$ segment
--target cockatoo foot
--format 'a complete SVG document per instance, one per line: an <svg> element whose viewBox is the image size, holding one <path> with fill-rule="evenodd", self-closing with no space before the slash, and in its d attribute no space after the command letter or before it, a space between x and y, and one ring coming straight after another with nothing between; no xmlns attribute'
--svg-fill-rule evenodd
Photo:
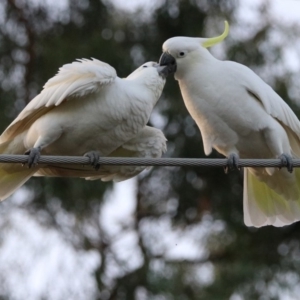
<svg viewBox="0 0 300 300"><path fill-rule="evenodd" d="M239 156L237 154L233 153L229 155L226 165L224 168L224 171L226 174L230 171L234 170L238 170L240 169L239 166Z"/></svg>
<svg viewBox="0 0 300 300"><path fill-rule="evenodd" d="M288 171L288 172L292 173L293 171L293 160L291 156L286 154L281 154L279 157L280 161L281 159L282 166L286 167ZM280 168L281 170L281 167Z"/></svg>
<svg viewBox="0 0 300 300"><path fill-rule="evenodd" d="M25 155L28 155L28 159L27 164L28 162L28 167L30 168L37 165L40 158L41 147L37 147L35 148L30 149L25 152Z"/></svg>
<svg viewBox="0 0 300 300"><path fill-rule="evenodd" d="M99 162L100 154L98 151L89 151L91 152L87 152L84 156L89 158L90 159L90 163L94 168L96 171L99 170L100 166Z"/></svg>

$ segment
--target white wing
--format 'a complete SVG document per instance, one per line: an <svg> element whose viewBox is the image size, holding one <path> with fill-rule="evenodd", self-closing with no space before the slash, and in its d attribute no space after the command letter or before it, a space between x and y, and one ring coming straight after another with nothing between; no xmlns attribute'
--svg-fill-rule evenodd
<svg viewBox="0 0 300 300"><path fill-rule="evenodd" d="M250 95L254 97L261 102L267 113L278 120L285 128L289 128L300 140L300 123L297 117L291 109L281 97L267 84L257 75L253 71L247 67L243 65L229 61L225 62L229 67L229 71L234 69L238 80L247 90Z"/></svg>
<svg viewBox="0 0 300 300"><path fill-rule="evenodd" d="M60 105L63 101L68 101L74 98L82 97L86 95L100 90L103 86L113 83L117 75L115 69L109 65L105 63L95 59L90 60L86 59L82 59L72 63L62 66L57 74L46 83L42 92L33 99L3 133L0 138L0 143L4 142L27 128L38 118L54 107Z"/></svg>

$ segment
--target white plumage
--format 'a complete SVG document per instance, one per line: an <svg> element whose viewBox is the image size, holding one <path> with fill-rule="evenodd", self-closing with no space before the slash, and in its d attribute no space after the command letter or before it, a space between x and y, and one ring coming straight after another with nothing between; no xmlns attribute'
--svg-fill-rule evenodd
<svg viewBox="0 0 300 300"><path fill-rule="evenodd" d="M166 139L160 130L146 126L153 108L161 94L165 83L166 68L152 62L145 63L126 78L122 79L118 77L114 68L107 64L95 59L90 60L83 59L60 67L58 74L52 78L46 83L42 92L33 99L3 133L0 138L0 153L15 154L22 154L31 149L41 149L41 154L50 155L71 155L80 156L92 151L96 151L102 156L125 156L160 157L166 149ZM14 164L0 164L0 200L5 199L32 176L58 176L83 177L87 179L118 180L118 181L127 179L141 172L145 167L121 166L103 166L97 171L90 166L42 166L36 166L29 168Z"/></svg>
<svg viewBox="0 0 300 300"><path fill-rule="evenodd" d="M227 157L234 154L244 158L274 158L284 154L300 158L300 122L290 108L277 93L250 69L240 64L230 61L221 61L213 57L206 48L224 39L228 32L227 22L225 32L219 37L210 39L181 37L175 37L168 40L163 44L163 53L160 65L177 64L177 69L175 76L179 83L180 88L186 107L201 131L204 146L205 154L209 155L213 148ZM294 222L300 219L300 170L296 169L291 175L286 169L264 168L244 168L244 218L246 225L259 227L266 225L283 226Z"/></svg>

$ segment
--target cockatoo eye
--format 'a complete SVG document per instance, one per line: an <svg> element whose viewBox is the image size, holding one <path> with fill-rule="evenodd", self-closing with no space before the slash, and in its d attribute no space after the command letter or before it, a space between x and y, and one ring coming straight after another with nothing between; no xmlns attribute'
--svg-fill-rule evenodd
<svg viewBox="0 0 300 300"><path fill-rule="evenodd" d="M180 51L182 52L179 52L179 57L184 57L186 53L184 51Z"/></svg>
<svg viewBox="0 0 300 300"><path fill-rule="evenodd" d="M144 65L143 68L147 68L147 65Z"/></svg>

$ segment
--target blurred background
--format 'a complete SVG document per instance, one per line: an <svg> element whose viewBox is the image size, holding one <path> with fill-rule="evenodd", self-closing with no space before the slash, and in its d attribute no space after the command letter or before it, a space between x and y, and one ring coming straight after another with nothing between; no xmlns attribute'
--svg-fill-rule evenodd
<svg viewBox="0 0 300 300"><path fill-rule="evenodd" d="M246 227L243 222L242 195L242 174L235 171L226 176L221 168L193 168L155 167L134 179L116 184L78 179L46 178L33 178L21 189L0 205L0 299L54 299L103 299L150 300L221 299L239 300L246 299L300 299L300 224L296 223L282 228L266 227L258 229ZM41 89L44 83L57 72L59 67L76 59L94 57L112 65L123 78L145 61L160 59L162 42L173 36L213 37L223 32L225 18L231 26L230 36L221 44L210 49L218 59L230 59L246 65L255 71L283 97L300 117L300 1L294 0L136 0L132 1L112 0L0 0L0 131L4 130L23 108ZM199 131L183 104L177 82L170 76L162 96L151 117L150 124L163 130L168 139L168 151L166 157L200 158L205 156ZM210 157L220 157L215 151Z"/></svg>

